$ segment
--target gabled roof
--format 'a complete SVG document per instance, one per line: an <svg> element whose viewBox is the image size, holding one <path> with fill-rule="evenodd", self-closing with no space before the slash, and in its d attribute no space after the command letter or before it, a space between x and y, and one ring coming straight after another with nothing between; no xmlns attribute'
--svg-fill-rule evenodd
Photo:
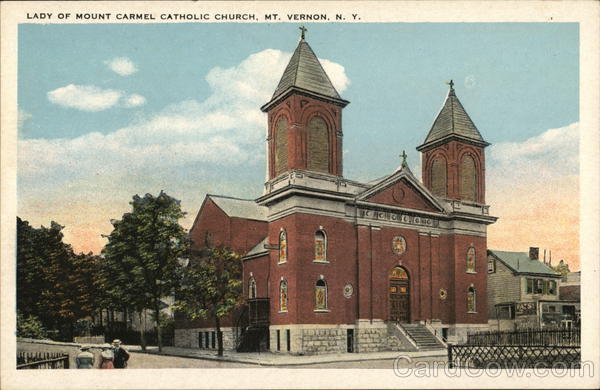
<svg viewBox="0 0 600 390"><path fill-rule="evenodd" d="M303 39L301 39L289 62L277 87L273 95L272 99L274 99L294 86L308 91L319 93L318 94L336 99L342 99L337 92L316 56L307 42Z"/></svg>
<svg viewBox="0 0 600 390"><path fill-rule="evenodd" d="M267 245L268 236L262 240L254 247L244 255L244 258L254 257L258 257L259 255L263 255L268 254L268 250L265 247L266 243Z"/></svg>
<svg viewBox="0 0 600 390"><path fill-rule="evenodd" d="M485 146L489 145L483 138L475 125L467 113L457 97L453 88L451 86L445 101L430 130L423 144L416 149L421 150L431 144L444 139L454 137L465 140L469 140L481 145Z"/></svg>
<svg viewBox="0 0 600 390"><path fill-rule="evenodd" d="M403 179L410 183L421 196L436 209L442 212L446 212L443 206L431 192L419 182L413 174L408 165L403 165L392 174L388 176L369 183L375 184L370 188L358 195L357 200L365 200L393 185Z"/></svg>
<svg viewBox="0 0 600 390"><path fill-rule="evenodd" d="M560 277L560 275L555 272L549 267L538 260L531 260L526 252L513 252L492 250L488 250L488 256L490 254L503 263L514 272L520 274L537 274L555 277Z"/></svg>
<svg viewBox="0 0 600 390"><path fill-rule="evenodd" d="M207 198L209 198L226 214L230 217L235 217L263 221L267 221L267 214L268 210L266 207L258 205L254 200L248 199L242 199L218 195L207 194Z"/></svg>

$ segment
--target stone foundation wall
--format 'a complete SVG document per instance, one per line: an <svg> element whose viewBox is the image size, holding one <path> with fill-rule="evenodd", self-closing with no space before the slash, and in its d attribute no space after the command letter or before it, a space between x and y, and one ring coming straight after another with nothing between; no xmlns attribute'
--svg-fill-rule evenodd
<svg viewBox="0 0 600 390"><path fill-rule="evenodd" d="M213 332L215 332L215 338L216 336L216 330L213 328L194 328L190 329L175 329L174 338L174 347L193 348L200 348L199 338L200 332L203 332L203 337L205 337L204 332L209 332L209 346L205 346L205 339L202 340L202 349L212 349L212 342ZM235 328L229 327L221 328L223 336L223 346L224 350L235 350L236 346L235 339L236 341L236 335ZM215 339L215 349L217 349L217 340Z"/></svg>
<svg viewBox="0 0 600 390"><path fill-rule="evenodd" d="M359 324L355 331L355 352L376 352L386 350L388 343L388 332L385 324L367 324Z"/></svg>
<svg viewBox="0 0 600 390"><path fill-rule="evenodd" d="M306 329L302 331L302 340L304 353L309 354L315 354L338 353L346 352L347 348L346 341L346 329L334 328L328 329Z"/></svg>

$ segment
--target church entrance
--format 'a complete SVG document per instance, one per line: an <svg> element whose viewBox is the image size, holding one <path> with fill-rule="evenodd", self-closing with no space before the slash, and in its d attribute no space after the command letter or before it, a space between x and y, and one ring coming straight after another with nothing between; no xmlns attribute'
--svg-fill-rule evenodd
<svg viewBox="0 0 600 390"><path fill-rule="evenodd" d="M391 270L389 281L389 320L404 323L410 322L410 305L409 282L409 278L407 272L403 267L397 266Z"/></svg>

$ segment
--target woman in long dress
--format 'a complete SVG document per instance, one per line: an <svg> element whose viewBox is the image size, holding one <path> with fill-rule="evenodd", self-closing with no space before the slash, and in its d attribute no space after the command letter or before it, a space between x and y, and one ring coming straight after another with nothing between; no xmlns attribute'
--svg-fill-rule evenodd
<svg viewBox="0 0 600 390"><path fill-rule="evenodd" d="M102 348L100 356L100 369L113 369L114 367L113 362L114 358L114 354L109 344L104 344Z"/></svg>

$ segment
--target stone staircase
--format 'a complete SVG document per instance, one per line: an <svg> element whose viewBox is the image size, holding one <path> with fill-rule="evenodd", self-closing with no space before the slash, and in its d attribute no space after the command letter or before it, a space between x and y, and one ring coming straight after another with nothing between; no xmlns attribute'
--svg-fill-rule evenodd
<svg viewBox="0 0 600 390"><path fill-rule="evenodd" d="M446 346L439 341L426 327L425 325L419 324L399 324L408 336L414 343L419 351L442 349L446 349Z"/></svg>

